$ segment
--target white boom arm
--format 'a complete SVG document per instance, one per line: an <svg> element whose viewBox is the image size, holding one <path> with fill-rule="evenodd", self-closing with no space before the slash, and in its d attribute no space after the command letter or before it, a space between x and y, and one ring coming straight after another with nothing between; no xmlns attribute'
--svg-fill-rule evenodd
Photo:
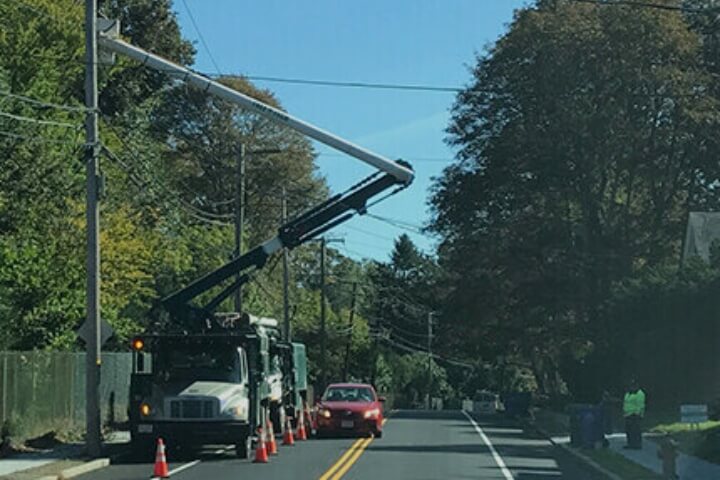
<svg viewBox="0 0 720 480"><path fill-rule="evenodd" d="M261 115L278 124L283 125L377 168L382 171L391 175L401 183L408 184L412 182L414 175L412 170L398 163L364 149L350 142L317 127L292 116L276 108L272 107L195 72L119 39L113 38L100 31L98 39L100 46L116 53L124 55L140 62L156 70L176 75L193 85L202 90Z"/></svg>

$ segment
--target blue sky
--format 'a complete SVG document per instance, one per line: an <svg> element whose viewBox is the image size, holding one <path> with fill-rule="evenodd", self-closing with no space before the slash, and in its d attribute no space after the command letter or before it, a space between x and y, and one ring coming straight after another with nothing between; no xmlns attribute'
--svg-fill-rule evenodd
<svg viewBox="0 0 720 480"><path fill-rule="evenodd" d="M462 87L470 81L468 69L474 62L475 54L494 41L505 31L515 9L527 4L526 0L363 0L353 2L334 0L174 0L184 37L197 44L196 69L214 74L216 69L188 15L187 4L218 66L223 73L340 81ZM401 220L412 225L424 225L429 217L427 198L432 181L453 158L454 152L443 142L454 93L381 90L283 84L256 80L256 85L273 90L289 113L390 158L404 158L411 162L416 172L416 180L410 188L376 205L370 212L384 217ZM357 217L331 232L346 241L337 247L350 257L386 260L397 236L405 232L426 252L433 253L435 242L432 238L406 231L368 217ZM321 145L317 145L319 172L326 177L333 191L341 191L372 172L372 168Z"/></svg>

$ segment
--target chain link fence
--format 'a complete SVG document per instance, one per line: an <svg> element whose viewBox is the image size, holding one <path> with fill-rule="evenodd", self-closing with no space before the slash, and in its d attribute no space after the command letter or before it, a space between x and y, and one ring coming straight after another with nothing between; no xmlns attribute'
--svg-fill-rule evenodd
<svg viewBox="0 0 720 480"><path fill-rule="evenodd" d="M84 431L85 419L85 353L36 351L38 352L0 352L0 423L16 438L31 438L52 431L70 433ZM132 359L130 353L105 353L102 357L101 380L101 412L104 425L112 425L126 421L130 375L132 368Z"/></svg>

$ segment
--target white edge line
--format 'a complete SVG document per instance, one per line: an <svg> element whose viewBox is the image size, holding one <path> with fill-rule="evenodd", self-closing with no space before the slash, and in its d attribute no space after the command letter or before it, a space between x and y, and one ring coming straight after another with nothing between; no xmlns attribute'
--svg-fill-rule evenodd
<svg viewBox="0 0 720 480"><path fill-rule="evenodd" d="M515 480L511 472L510 472L501 456L498 453L489 439L481 428L471 416L467 412L463 410L462 412L466 417L468 419L489 449L490 450L494 460L507 480Z"/></svg>
<svg viewBox="0 0 720 480"><path fill-rule="evenodd" d="M202 461L200 460L194 460L194 461L184 464L168 472L168 476L171 476L182 471L190 468L200 463ZM160 480L159 477L151 477L151 480Z"/></svg>

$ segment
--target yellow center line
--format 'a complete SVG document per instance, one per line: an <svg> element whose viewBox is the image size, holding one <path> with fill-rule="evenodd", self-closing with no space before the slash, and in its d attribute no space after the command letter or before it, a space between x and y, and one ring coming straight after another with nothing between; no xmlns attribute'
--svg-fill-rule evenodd
<svg viewBox="0 0 720 480"><path fill-rule="evenodd" d="M356 449L353 455L349 459L336 473L332 478L332 480L338 480L342 478L345 473L349 470L362 454L369 444L374 440L373 435L363 441Z"/></svg>
<svg viewBox="0 0 720 480"><path fill-rule="evenodd" d="M365 439L359 437L352 445L318 480L325 480L329 479L332 474L336 471L349 456L351 456L357 446Z"/></svg>
<svg viewBox="0 0 720 480"><path fill-rule="evenodd" d="M367 447L373 440L374 436L367 438L361 438L355 441L347 451L318 479L320 480L339 480L359 458ZM382 423L383 427L387 421L387 418L385 418Z"/></svg>

